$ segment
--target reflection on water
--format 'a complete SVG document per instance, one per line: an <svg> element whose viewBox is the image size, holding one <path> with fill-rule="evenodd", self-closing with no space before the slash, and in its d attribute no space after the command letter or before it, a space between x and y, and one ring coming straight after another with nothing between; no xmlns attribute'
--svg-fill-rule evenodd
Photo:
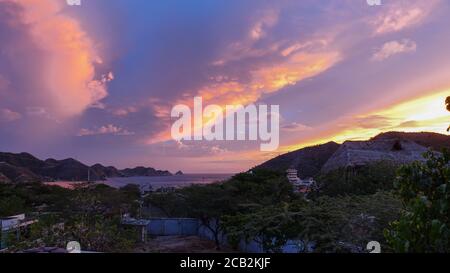
<svg viewBox="0 0 450 273"><path fill-rule="evenodd" d="M106 181L102 182L113 187L119 188L124 186L128 184L136 184L144 187L150 185L155 189L166 187L176 187L176 188L189 186L193 184L209 184L226 180L230 178L233 174L186 174L184 175L167 176L159 177L130 177L124 178L120 177L116 178L110 178Z"/></svg>

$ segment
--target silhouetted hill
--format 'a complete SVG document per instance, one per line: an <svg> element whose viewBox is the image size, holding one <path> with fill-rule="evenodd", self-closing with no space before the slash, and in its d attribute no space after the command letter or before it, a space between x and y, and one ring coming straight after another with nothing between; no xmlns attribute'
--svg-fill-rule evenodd
<svg viewBox="0 0 450 273"><path fill-rule="evenodd" d="M32 155L28 153L22 153L18 154L10 153L1 153L0 151L0 162L5 162L13 166L26 168L31 171L37 173L44 167L45 163Z"/></svg>
<svg viewBox="0 0 450 273"><path fill-rule="evenodd" d="M81 181L88 181L88 171L89 167L78 161L74 159L70 158L69 159L59 160L61 161L55 160L49 160L45 161L46 163L45 167L41 170L40 174L44 177L49 177L55 180ZM96 172L91 172L90 176L90 180L100 180L101 178L94 173Z"/></svg>
<svg viewBox="0 0 450 273"><path fill-rule="evenodd" d="M23 183L38 182L40 181L40 177L31 171L23 167L16 166L9 164L5 162L0 162L0 173L1 179L3 183L11 182L16 183Z"/></svg>
<svg viewBox="0 0 450 273"><path fill-rule="evenodd" d="M269 169L284 172L289 168L296 168L299 172L299 177L305 179L303 178L311 177L319 173L322 167L327 161L336 151L340 146L340 145L334 142L330 142L325 144L309 147L308 147L279 156L264 163L254 168L255 169Z"/></svg>
<svg viewBox="0 0 450 273"><path fill-rule="evenodd" d="M299 177L304 178L314 176L322 172L327 172L337 168L351 166L360 166L377 161L390 160L399 163L405 163L422 159L422 154L429 148L439 151L443 148L450 148L450 136L441 134L424 132L415 133L395 132L386 132L378 135L366 141L346 141L342 145L332 142L324 144L305 148L278 156L254 168L259 169L265 168L284 172L289 168L296 168L299 172Z"/></svg>
<svg viewBox="0 0 450 273"><path fill-rule="evenodd" d="M50 159L43 161L27 153L13 154L15 153L0 153L0 183L5 183L12 182L16 183L46 181L87 181L89 176L90 181L103 180L109 177L118 177L125 176L129 177L138 176L166 176L172 174L167 171L162 171L151 168L139 167L132 169L127 169L120 171L111 166L105 167L100 164L96 164L90 167L72 158L62 160Z"/></svg>
<svg viewBox="0 0 450 273"><path fill-rule="evenodd" d="M450 149L450 136L442 134L427 132L389 132L380 134L371 140L384 139L401 139L413 141L420 145L421 145L427 148L431 148L434 150L440 151L444 148Z"/></svg>
<svg viewBox="0 0 450 273"><path fill-rule="evenodd" d="M121 174L126 177L143 176L168 176L173 175L168 171L155 170L154 168L148 168L140 166L141 167L131 168L133 169L128 168L120 171Z"/></svg>
<svg viewBox="0 0 450 273"><path fill-rule="evenodd" d="M119 177L123 176L118 169L112 166L110 166L106 167L100 164L96 164L92 166L91 167L91 172L92 172L97 176L103 179L110 177Z"/></svg>

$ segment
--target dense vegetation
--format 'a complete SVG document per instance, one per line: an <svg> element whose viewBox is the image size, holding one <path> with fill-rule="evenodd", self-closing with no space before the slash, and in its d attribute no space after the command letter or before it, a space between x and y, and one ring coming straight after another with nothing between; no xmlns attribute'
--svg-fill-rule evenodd
<svg viewBox="0 0 450 273"><path fill-rule="evenodd" d="M137 200L140 194L139 188L129 186L119 190L104 185L88 186L83 185L73 190L50 186L46 186L38 183L16 185L12 184L0 184L0 216L9 216L24 212L39 219L38 223L33 225L30 231L17 241L14 236L11 236L9 246L10 251L21 250L41 246L53 246L65 248L68 241L74 240L79 242L85 249L103 252L116 252L131 251L138 237L138 233L132 229L126 229L120 226L120 215L125 212L136 213L138 208Z"/></svg>
<svg viewBox="0 0 450 273"><path fill-rule="evenodd" d="M225 224L228 236L237 244L242 239L248 240L256 239L260 241L267 252L279 252L288 240L301 240L304 246L313 243L316 252L362 251L368 241L373 240L384 242L382 230L391 221L398 217L400 204L390 193L380 192L374 195L366 196L323 197L307 202L301 199L259 209L249 213L239 213L233 216L225 216Z"/></svg>
<svg viewBox="0 0 450 273"><path fill-rule="evenodd" d="M368 241L377 241L381 243L383 252L449 252L450 247L449 210L450 196L448 188L450 177L449 163L450 153L439 154L428 152L425 163L415 163L399 168L389 162L378 162L362 168L340 169L315 177L319 185L316 191L305 197L294 192L284 173L265 169L257 169L251 172L239 174L223 183L182 188L173 192L149 194L143 202L147 207L156 209L166 217L193 217L201 220L214 236L219 249L221 235L226 234L230 245L237 248L239 242L255 240L260 243L266 252L280 252L283 246L290 240L301 242L303 247L310 246L317 252L364 252ZM129 185L121 189L116 189L103 185L89 186L83 185L72 190L47 186L38 183L18 184L0 184L0 217L26 212L39 218L39 222L17 242L11 237L13 251L43 245L64 247L69 240L79 241L86 249L105 252L132 251L138 239L136 230L120 226L120 217L124 212L136 216L141 215L140 203L141 193L137 186Z"/></svg>
<svg viewBox="0 0 450 273"><path fill-rule="evenodd" d="M430 152L424 156L428 159L426 163L416 163L402 167L399 171L399 178L396 182L395 187L404 205L405 211L401 216L399 220L393 222L388 230L386 230L386 237L396 252L441 252L450 253L450 152L444 151L442 157Z"/></svg>
<svg viewBox="0 0 450 273"><path fill-rule="evenodd" d="M354 194L355 195L363 195L374 194L379 190L388 191L393 189L393 183L396 177L396 172L399 166L389 161L380 161L363 167L355 168L340 168L329 172L325 174L319 174L316 178L319 188L317 195L322 195L333 196Z"/></svg>
<svg viewBox="0 0 450 273"><path fill-rule="evenodd" d="M381 243L383 252L446 252L450 251L449 206L450 197L448 186L450 177L449 166L450 155L446 152L442 154L428 152L425 156L428 161L424 163L417 162L406 166L398 166L388 162L377 162L362 168L340 169L316 177L320 188L306 199L292 192L292 188L282 173L261 169L235 176L228 182L213 185L189 187L166 195L152 195L146 200L148 204L162 208L169 217L196 217L201 219L206 226L210 226L217 238L223 233L227 234L228 242L237 248L239 242L254 240L260 243L267 252L278 252L290 240L301 241L303 247L310 245L318 252L364 252L368 241L377 241Z"/></svg>
<svg viewBox="0 0 450 273"><path fill-rule="evenodd" d="M146 203L153 206L160 208L165 212L167 217L192 217L200 219L205 226L214 234L218 248L219 247L218 238L220 234L224 229L222 222L225 216L234 215L238 212L244 213L251 212L259 208L276 204L293 199L292 187L285 177L277 172L266 170L257 170L254 174L246 173L238 174L225 183L202 186L194 186L181 189L173 193L162 195L151 195L147 198Z"/></svg>
<svg viewBox="0 0 450 273"><path fill-rule="evenodd" d="M201 219L204 224L209 227L216 237L217 242L221 233L226 233L231 244L236 247L241 240L258 240L264 247L265 251L278 252L288 240L301 240L306 244L313 241L317 251L331 252L338 251L350 251L356 247L360 252L369 240L377 240L384 243L383 229L387 227L389 222L393 221L399 217L401 204L391 193L384 191L387 187L376 179L373 183L359 185L358 196L353 192L347 193L349 186L345 185L341 188L335 188L329 196L325 194L314 196L309 200L305 200L301 195L293 193L291 185L282 173L262 169L255 170L251 173L240 174L234 177L229 181L221 184L189 187L166 195L152 195L147 198L146 203L163 209L168 217L195 217ZM374 170L379 171L385 165L379 164ZM363 171L362 175L361 179L367 174Z"/></svg>

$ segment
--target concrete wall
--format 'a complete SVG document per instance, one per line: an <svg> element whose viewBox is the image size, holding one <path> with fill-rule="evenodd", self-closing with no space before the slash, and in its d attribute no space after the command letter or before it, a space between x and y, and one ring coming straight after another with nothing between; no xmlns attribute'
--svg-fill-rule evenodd
<svg viewBox="0 0 450 273"><path fill-rule="evenodd" d="M304 241L298 240L288 240L285 245L281 249L281 253L291 253L314 252L314 244L310 243L305 247ZM242 239L239 243L238 247L239 251L246 253L265 253L264 247L256 237L255 239L248 241ZM214 241L214 235L211 230L204 226L200 224L198 231L198 235L199 237ZM219 240L222 246L229 246L229 241L228 243L227 235L222 232L219 236ZM215 226L212 223L211 226Z"/></svg>
<svg viewBox="0 0 450 273"><path fill-rule="evenodd" d="M150 223L147 227L148 234L154 236L198 236L202 238L214 241L214 236L211 230L204 226L198 219L188 218L149 218ZM256 240L252 240L248 242L241 240L238 247L240 251L247 253L264 253L263 246ZM295 253L304 252L305 248L303 242L299 240L289 240L282 249L282 253ZM226 234L222 233L218 235L220 243L224 246L229 246ZM306 253L313 251L314 245L309 243Z"/></svg>
<svg viewBox="0 0 450 273"><path fill-rule="evenodd" d="M147 225L147 230L149 235L158 236L174 236L178 235L183 236L192 236L198 234L199 222L197 219L185 218L151 218L148 227Z"/></svg>

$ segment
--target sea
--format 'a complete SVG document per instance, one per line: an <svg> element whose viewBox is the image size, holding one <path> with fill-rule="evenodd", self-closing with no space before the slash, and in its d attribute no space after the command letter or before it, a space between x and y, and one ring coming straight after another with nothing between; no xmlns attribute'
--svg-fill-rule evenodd
<svg viewBox="0 0 450 273"><path fill-rule="evenodd" d="M182 175L165 176L143 177L119 177L109 178L105 181L99 181L94 183L105 184L115 188L120 188L130 184L134 184L139 185L143 189L151 189L156 190L160 188L166 188L170 187L179 188L187 187L193 185L197 185L219 183L227 180L235 174L184 174ZM59 181L57 182L48 182L44 184L68 188L73 188L79 182L63 181Z"/></svg>

